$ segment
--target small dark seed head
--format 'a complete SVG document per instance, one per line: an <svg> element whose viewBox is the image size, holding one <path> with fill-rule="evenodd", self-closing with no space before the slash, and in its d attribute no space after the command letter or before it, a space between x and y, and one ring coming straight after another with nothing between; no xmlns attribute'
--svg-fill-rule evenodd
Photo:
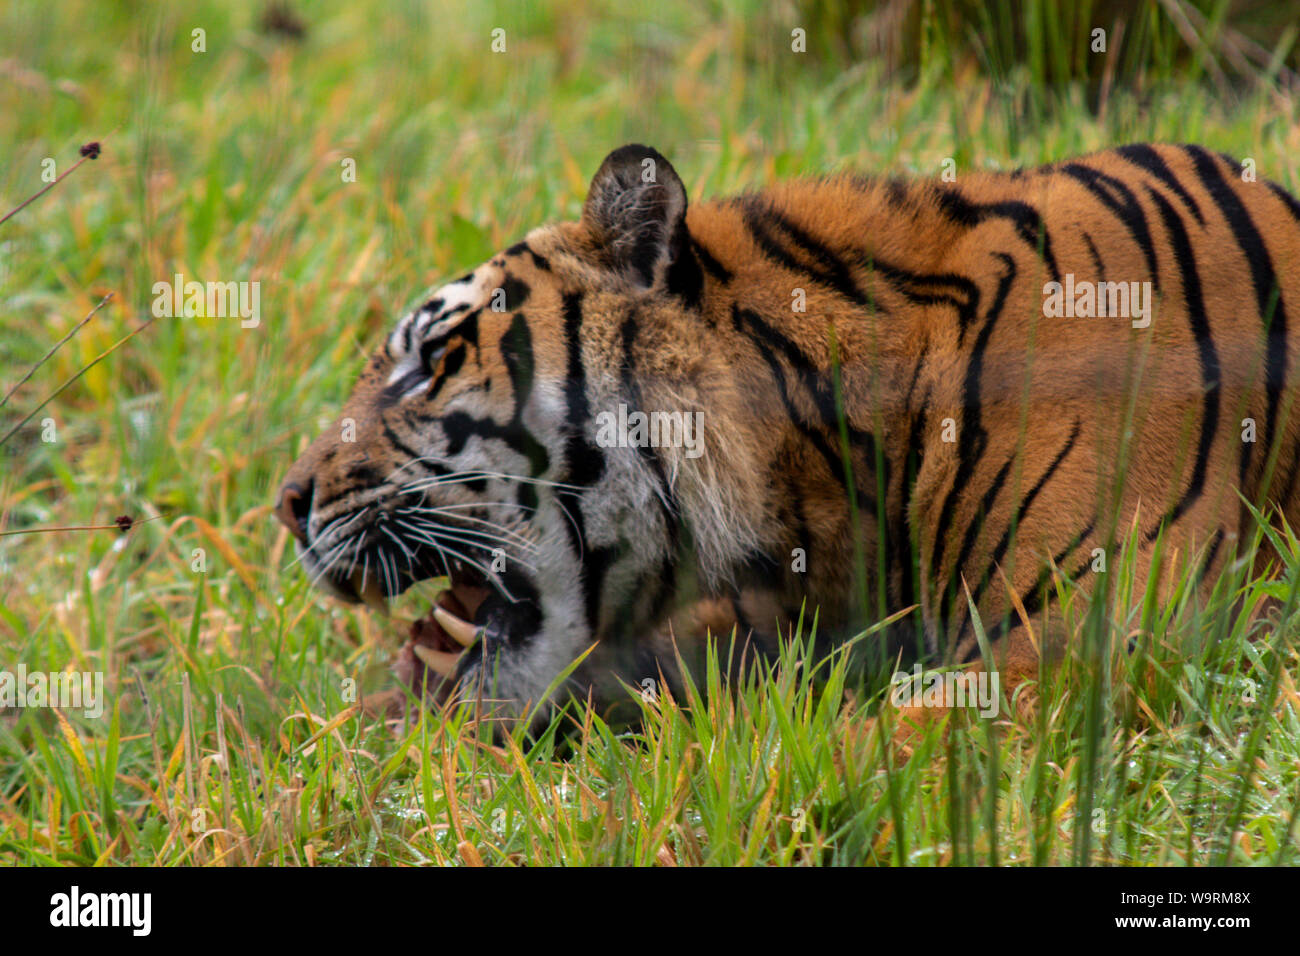
<svg viewBox="0 0 1300 956"><path fill-rule="evenodd" d="M131 528L134 522L133 518L129 515L124 514L117 517L114 522L119 529L124 533L128 532Z"/></svg>
<svg viewBox="0 0 1300 956"><path fill-rule="evenodd" d="M267 4L260 20L260 27L263 32L273 35L278 35L300 42L307 34L307 24L297 15L287 2L272 2Z"/></svg>
<svg viewBox="0 0 1300 956"><path fill-rule="evenodd" d="M80 155L83 157L88 157L93 160L99 157L101 149L100 144L96 141L92 141L80 147Z"/></svg>

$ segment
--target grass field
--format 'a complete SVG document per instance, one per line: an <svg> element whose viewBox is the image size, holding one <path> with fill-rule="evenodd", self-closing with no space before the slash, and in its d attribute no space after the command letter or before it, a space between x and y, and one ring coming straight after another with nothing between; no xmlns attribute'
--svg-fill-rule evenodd
<svg viewBox="0 0 1300 956"><path fill-rule="evenodd" d="M128 2L17 2L0 12L0 215L43 187L44 159L63 174L92 139L104 151L0 227L0 386L5 392L110 291L114 298L0 407L0 434L152 314L153 283L172 278L260 282L260 324L245 329L237 318L159 318L78 379L0 447L0 668L103 672L109 706L99 718L48 708L0 711L0 862L28 864L607 864L1294 863L1294 811L1300 791L1300 543L1278 539L1288 562L1251 579L1239 564L1205 604L1189 591L1165 608L1130 594L1117 567L1114 604L1086 612L1061 585L1080 637L1074 656L1043 682L1033 714L989 722L960 718L915 740L910 759L865 728L880 699L863 694L837 659L819 669L783 667L734 691L712 686L705 701L647 703L644 728L618 732L577 708L561 720L580 729L563 748L552 733L491 748L459 721L430 714L395 727L365 713L364 697L391 688L387 664L405 638L389 624L309 590L286 532L269 514L277 482L306 442L331 421L367 354L406 306L542 222L577 216L592 172L610 148L636 139L670 157L694 198L842 168L936 173L948 157L961 169L1017 167L1134 140L1195 141L1256 162L1259 174L1300 193L1300 104L1281 84L1216 83L1210 71L1112 84L1098 105L1081 86L1046 92L1032 62L993 77L978 63L931 47L906 78L869 59L847 67L840 57L790 51L798 14L755 4L663 2L622 13L613 3L396 5L382 15L339 1L304 7L301 39L259 27L262 7L205 2L162 11ZM129 531L8 532L111 524L119 514L146 521ZM1278 608L1256 621L1227 613L1234 600L1254 608L1268 597Z"/></svg>

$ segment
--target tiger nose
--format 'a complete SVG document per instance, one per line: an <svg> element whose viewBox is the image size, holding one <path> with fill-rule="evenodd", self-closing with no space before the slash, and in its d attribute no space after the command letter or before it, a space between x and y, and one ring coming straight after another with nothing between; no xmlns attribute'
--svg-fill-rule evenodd
<svg viewBox="0 0 1300 956"><path fill-rule="evenodd" d="M299 541L306 543L308 521L311 509L313 494L313 483L309 480L305 488L296 482L287 482L281 487L278 501L275 507L275 514Z"/></svg>

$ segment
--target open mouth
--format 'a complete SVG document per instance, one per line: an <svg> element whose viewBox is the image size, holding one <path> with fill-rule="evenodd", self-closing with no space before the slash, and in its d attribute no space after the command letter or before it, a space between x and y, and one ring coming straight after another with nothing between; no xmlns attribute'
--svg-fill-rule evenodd
<svg viewBox="0 0 1300 956"><path fill-rule="evenodd" d="M410 642L407 649L424 668L414 667L415 661L399 662L400 670L411 669L410 678L422 685L424 676L420 671L426 669L446 678L453 678L461 655L481 638L484 629L474 622L485 601L493 590L481 572L458 561L451 561L449 568L449 587L438 596L427 614L410 622ZM388 597L377 576L355 573L349 583L363 602L378 614L388 617Z"/></svg>

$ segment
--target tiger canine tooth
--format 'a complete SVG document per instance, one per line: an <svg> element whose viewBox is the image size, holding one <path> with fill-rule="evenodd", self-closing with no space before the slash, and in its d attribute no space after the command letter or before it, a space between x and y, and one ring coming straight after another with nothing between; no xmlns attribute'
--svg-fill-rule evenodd
<svg viewBox="0 0 1300 956"><path fill-rule="evenodd" d="M415 655L430 669L445 677L454 677L457 663L460 655L451 653L443 652L415 643L412 648Z"/></svg>
<svg viewBox="0 0 1300 956"><path fill-rule="evenodd" d="M434 616L438 623L446 633L460 644L466 647L473 645L478 637L478 630L471 624L459 618L440 606L435 605L432 610Z"/></svg>

